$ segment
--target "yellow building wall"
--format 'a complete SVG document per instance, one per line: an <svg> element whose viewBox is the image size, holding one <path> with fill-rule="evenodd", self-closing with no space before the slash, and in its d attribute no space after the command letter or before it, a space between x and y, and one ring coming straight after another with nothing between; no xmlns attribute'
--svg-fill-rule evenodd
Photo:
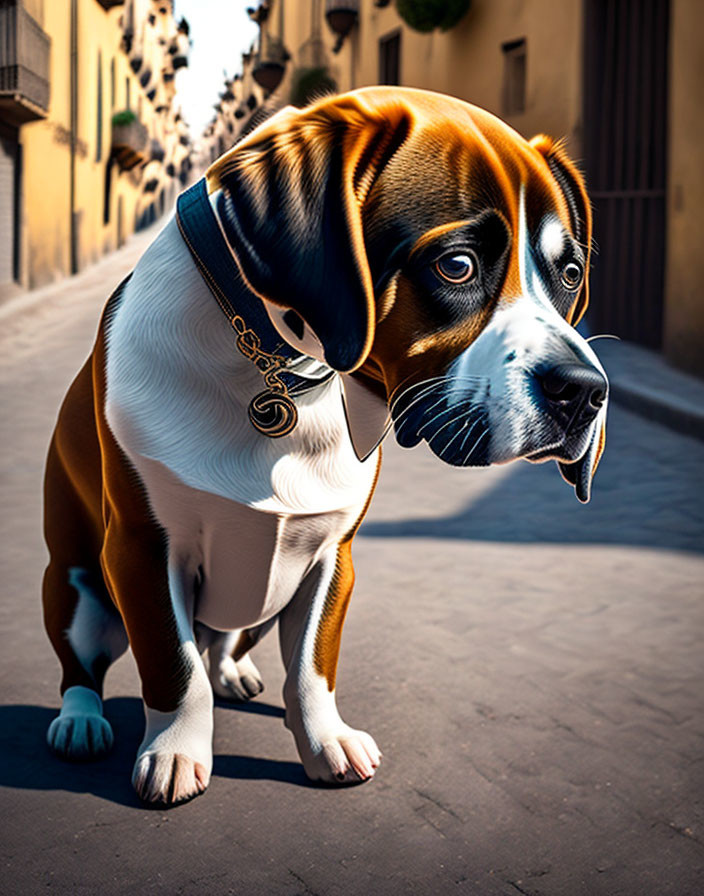
<svg viewBox="0 0 704 896"><path fill-rule="evenodd" d="M33 287L49 282L70 269L70 82L69 61L70 29L69 0L52 0L44 5L42 27L51 39L50 62L50 100L47 118L23 125L20 131L22 159L21 205L23 209L20 248L22 285Z"/></svg>
<svg viewBox="0 0 704 896"><path fill-rule="evenodd" d="M155 198L142 190L142 169L122 173L115 163L110 170L109 213L105 224L106 169L111 152L111 121L114 113L128 108L128 103L152 135L162 138L164 128L120 45L122 5L107 11L95 0L77 0L77 78L78 92L75 173L76 259L79 271L119 245L134 231L138 217ZM22 125L19 138L22 149L21 199L22 221L20 277L23 285L32 289L71 273L71 152L70 65L71 43L71 0L33 0L32 12L51 39L50 72L50 98L47 118ZM98 89L102 89L101 128L98 128ZM161 49L154 41L155 66L158 72ZM111 66L115 61L115 87L113 104Z"/></svg>
<svg viewBox="0 0 704 896"><path fill-rule="evenodd" d="M582 0L473 0L466 16L454 28L444 33L438 30L425 34L414 31L401 20L393 3L384 8L375 7L374 0L361 0L358 24L344 42L339 54L332 54L335 38L324 18L325 1L284 2L284 41L292 56L285 79L278 91L283 97L289 91L293 69L302 61L317 13L321 24L320 35L326 49L329 68L341 91L379 83L379 39L394 32L401 31L400 84L434 90L459 97L497 114L528 138L540 132L567 138L569 150L578 156L581 150L582 12ZM526 39L527 57L526 108L521 115L507 115L502 108L503 59L502 44L521 38ZM279 34L279 0L275 0L266 27Z"/></svg>
<svg viewBox="0 0 704 896"><path fill-rule="evenodd" d="M77 156L76 173L76 207L78 242L78 265L80 269L96 261L112 245L104 233L103 214L104 181L106 161L110 153L109 60L119 47L119 32L116 26L117 10L107 13L94 0L78 0L78 136L80 151ZM98 148L98 88L102 89L101 141ZM99 58L102 71L99 79Z"/></svg>

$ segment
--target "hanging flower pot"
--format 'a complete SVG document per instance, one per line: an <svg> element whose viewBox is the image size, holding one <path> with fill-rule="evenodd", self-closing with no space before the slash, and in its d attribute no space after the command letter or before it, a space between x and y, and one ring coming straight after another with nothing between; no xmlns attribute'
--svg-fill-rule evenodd
<svg viewBox="0 0 704 896"><path fill-rule="evenodd" d="M145 161L147 157L148 135L146 127L138 121L136 114L130 110L126 110L114 114L112 120L111 151L121 170L128 171Z"/></svg>
<svg viewBox="0 0 704 896"><path fill-rule="evenodd" d="M424 33L430 32L437 28L445 32L454 27L466 14L470 5L470 0L396 0L396 6L398 14L412 29Z"/></svg>
<svg viewBox="0 0 704 896"><path fill-rule="evenodd" d="M262 35L263 47L255 59L252 71L252 75L257 84L267 91L274 91L280 84L284 74L286 63L290 57L281 40L267 35Z"/></svg>
<svg viewBox="0 0 704 896"><path fill-rule="evenodd" d="M359 10L359 0L326 0L325 16L329 26L334 33L343 38L347 35L358 20Z"/></svg>

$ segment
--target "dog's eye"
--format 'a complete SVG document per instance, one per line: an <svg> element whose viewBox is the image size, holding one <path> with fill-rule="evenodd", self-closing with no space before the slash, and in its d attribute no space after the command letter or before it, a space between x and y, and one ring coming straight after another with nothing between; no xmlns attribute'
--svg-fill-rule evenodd
<svg viewBox="0 0 704 896"><path fill-rule="evenodd" d="M466 283L474 277L476 272L476 266L475 261L471 255L463 253L445 255L436 261L435 268L438 274L445 280L454 284L459 284Z"/></svg>
<svg viewBox="0 0 704 896"><path fill-rule="evenodd" d="M569 262L563 269L561 275L561 280L564 286L569 290L574 290L582 283L583 273L581 266L575 262Z"/></svg>

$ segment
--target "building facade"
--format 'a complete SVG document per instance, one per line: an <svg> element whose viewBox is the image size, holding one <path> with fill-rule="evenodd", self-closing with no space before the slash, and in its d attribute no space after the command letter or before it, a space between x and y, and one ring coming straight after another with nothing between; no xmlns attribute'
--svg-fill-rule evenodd
<svg viewBox="0 0 704 896"><path fill-rule="evenodd" d="M0 0L0 102L0 296L18 287L33 288L75 272L122 244L129 234L152 220L171 203L189 166L190 137L174 103L176 71L187 64L189 43L187 23L176 24L170 0Z"/></svg>
<svg viewBox="0 0 704 896"><path fill-rule="evenodd" d="M699 0L465 0L452 0L455 21L435 23L431 14L438 4L411 0L264 0L249 13L260 25L260 39L242 61L242 72L226 84L200 149L204 163L224 152L262 114L262 108L289 101L299 105L325 89L343 90L381 83L420 87L454 95L496 113L528 139L539 132L565 139L568 150L585 171L594 207L596 253L592 273L593 299L588 321L593 332L608 332L664 352L677 365L704 376L704 302L700 294L704 260L693 244L698 238L697 213L702 198L702 119L695 111L703 107L702 31Z"/></svg>

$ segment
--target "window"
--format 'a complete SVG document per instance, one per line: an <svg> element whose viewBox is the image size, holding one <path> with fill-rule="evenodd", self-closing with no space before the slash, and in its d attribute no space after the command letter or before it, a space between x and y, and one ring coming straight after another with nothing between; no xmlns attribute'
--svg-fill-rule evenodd
<svg viewBox="0 0 704 896"><path fill-rule="evenodd" d="M502 47L504 60L503 83L503 115L516 115L525 112L526 59L526 43L525 38L504 43Z"/></svg>
<svg viewBox="0 0 704 896"><path fill-rule="evenodd" d="M130 84L129 77L125 77L125 108L129 110L131 107Z"/></svg>
<svg viewBox="0 0 704 896"><path fill-rule="evenodd" d="M97 117L96 128L96 152L95 161L100 162L102 158L103 126L103 96L102 73L102 60L101 51L98 51L97 68L97 106L96 113Z"/></svg>
<svg viewBox="0 0 704 896"><path fill-rule="evenodd" d="M110 224L112 172L114 163L113 157L109 156L105 168L104 178L103 213L103 221L104 225Z"/></svg>
<svg viewBox="0 0 704 896"><path fill-rule="evenodd" d="M111 111L114 111L116 99L116 61L114 57L111 59L110 78L110 89Z"/></svg>
<svg viewBox="0 0 704 896"><path fill-rule="evenodd" d="M401 32L398 30L379 39L379 84L392 85L398 85L400 82L400 62Z"/></svg>

